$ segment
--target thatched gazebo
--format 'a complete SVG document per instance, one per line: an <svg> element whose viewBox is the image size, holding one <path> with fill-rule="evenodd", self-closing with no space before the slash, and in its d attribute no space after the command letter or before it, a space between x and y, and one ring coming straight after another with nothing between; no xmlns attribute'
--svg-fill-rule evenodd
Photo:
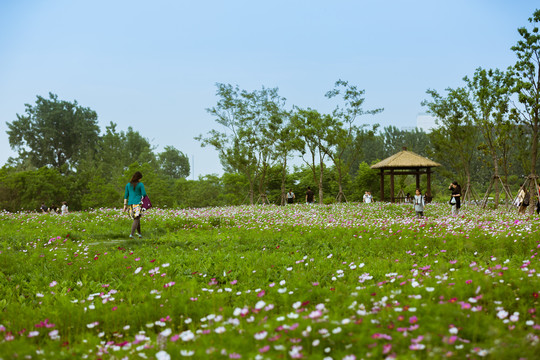
<svg viewBox="0 0 540 360"><path fill-rule="evenodd" d="M416 187L420 188L420 175L425 174L427 175L427 188L425 192L426 198L430 201L432 197L431 194L431 178L432 168L441 166L440 164L429 159L423 157L413 152L409 151L408 152L405 146L402 151L387 158L374 165L371 166L372 169L380 169L380 179L381 201L384 201L384 175L390 175L390 201L395 203L394 190L394 175L416 175Z"/></svg>

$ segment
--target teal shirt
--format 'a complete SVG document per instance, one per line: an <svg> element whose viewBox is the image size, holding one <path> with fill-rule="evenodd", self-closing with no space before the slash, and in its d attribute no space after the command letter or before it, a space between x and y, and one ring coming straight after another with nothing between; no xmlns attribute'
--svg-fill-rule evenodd
<svg viewBox="0 0 540 360"><path fill-rule="evenodd" d="M141 201L142 197L147 195L144 187L143 183L139 182L134 189L131 183L128 183L125 188L125 192L124 199L128 199L128 205L132 205L139 204Z"/></svg>

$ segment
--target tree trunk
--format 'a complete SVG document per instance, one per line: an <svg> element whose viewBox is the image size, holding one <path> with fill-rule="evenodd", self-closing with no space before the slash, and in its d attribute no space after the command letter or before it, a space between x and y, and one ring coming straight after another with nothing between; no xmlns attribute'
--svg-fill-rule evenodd
<svg viewBox="0 0 540 360"><path fill-rule="evenodd" d="M286 201L286 189L285 185L286 179L286 173L287 159L287 155L284 156L284 161L282 171L281 193L281 206L284 206Z"/></svg>
<svg viewBox="0 0 540 360"><path fill-rule="evenodd" d="M338 186L339 190L337 198L337 202L341 202L343 198L344 195L342 185L342 172L341 165L339 165L335 162L336 167L338 172Z"/></svg>
<svg viewBox="0 0 540 360"><path fill-rule="evenodd" d="M495 196L494 201L494 208L497 209L499 204L500 191L499 186L500 181L499 179L499 175L498 158L496 153L494 149L492 150L492 154L494 169L494 173L493 177L494 185Z"/></svg>
<svg viewBox="0 0 540 360"><path fill-rule="evenodd" d="M538 118L534 119L535 118L532 119L533 125L531 151L531 175L535 176L536 174L536 163L537 159L538 141L538 124L539 120Z"/></svg>
<svg viewBox="0 0 540 360"><path fill-rule="evenodd" d="M250 204L253 205L254 205L254 180L250 175L249 178L249 194Z"/></svg>
<svg viewBox="0 0 540 360"><path fill-rule="evenodd" d="M323 179L324 167L323 158L320 154L320 166L319 181L318 185L319 189L319 204L323 205Z"/></svg>

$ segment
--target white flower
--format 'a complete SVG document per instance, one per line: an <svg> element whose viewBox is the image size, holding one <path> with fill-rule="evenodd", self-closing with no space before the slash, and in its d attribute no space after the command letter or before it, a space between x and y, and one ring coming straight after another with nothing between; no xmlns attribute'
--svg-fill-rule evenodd
<svg viewBox="0 0 540 360"><path fill-rule="evenodd" d="M265 339L268 333L266 332L268 331L263 331L255 333L254 338L257 340L261 340Z"/></svg>
<svg viewBox="0 0 540 360"><path fill-rule="evenodd" d="M155 354L155 355L158 360L170 360L171 358L171 357L166 351L162 350Z"/></svg>
<svg viewBox="0 0 540 360"><path fill-rule="evenodd" d="M182 340L182 341L186 342L194 339L195 335L194 334L191 330L187 330L181 333L180 332L180 337Z"/></svg>
<svg viewBox="0 0 540 360"><path fill-rule="evenodd" d="M188 357L192 356L194 353L194 351L192 350L181 350L180 352L181 356Z"/></svg>
<svg viewBox="0 0 540 360"><path fill-rule="evenodd" d="M259 310L263 308L266 304L263 300L261 300L257 302L255 306L255 309Z"/></svg>
<svg viewBox="0 0 540 360"><path fill-rule="evenodd" d="M142 269L142 267L138 267L134 272L134 274L138 274Z"/></svg>
<svg viewBox="0 0 540 360"><path fill-rule="evenodd" d="M226 331L225 327L221 326L219 328L218 326L215 330L216 333L221 334L225 332Z"/></svg>
<svg viewBox="0 0 540 360"><path fill-rule="evenodd" d="M172 332L173 331L169 328L166 329L160 333L161 336L166 337L170 336Z"/></svg>
<svg viewBox="0 0 540 360"><path fill-rule="evenodd" d="M499 319L503 319L507 317L508 316L508 312L504 310L500 310L497 314L497 316Z"/></svg>

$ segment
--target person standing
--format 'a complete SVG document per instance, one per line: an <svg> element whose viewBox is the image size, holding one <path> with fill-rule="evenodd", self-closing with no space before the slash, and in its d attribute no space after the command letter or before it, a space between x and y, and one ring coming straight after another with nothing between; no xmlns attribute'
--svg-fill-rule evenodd
<svg viewBox="0 0 540 360"><path fill-rule="evenodd" d="M363 202L366 203L371 203L372 201L372 197L369 191L366 191L363 197Z"/></svg>
<svg viewBox="0 0 540 360"><path fill-rule="evenodd" d="M287 194L287 202L288 204L292 204L294 203L295 195L292 190L291 188Z"/></svg>
<svg viewBox="0 0 540 360"><path fill-rule="evenodd" d="M310 187L308 185L306 195L306 203L311 204L314 202L314 194Z"/></svg>
<svg viewBox="0 0 540 360"><path fill-rule="evenodd" d="M142 178L142 172L136 171L133 175L129 183L127 183L125 187L124 204L124 211L128 211L129 215L133 220L130 236L128 237L133 238L136 230L139 238L143 237L142 236L141 231L140 220L142 215L143 209L140 203L141 203L142 197L147 196L144 186L140 181Z"/></svg>
<svg viewBox="0 0 540 360"><path fill-rule="evenodd" d="M461 187L456 180L450 184L449 189L452 193L451 196L450 204L452 205L452 215L458 215L459 213L460 206L461 192Z"/></svg>
<svg viewBox="0 0 540 360"><path fill-rule="evenodd" d="M416 189L415 195L414 198L414 207L416 214L416 218L421 218L425 215L423 213L424 211L425 203L424 198L421 193L420 189Z"/></svg>
<svg viewBox="0 0 540 360"><path fill-rule="evenodd" d="M65 201L62 202L61 210L61 214L64 215L68 214L68 209L67 202Z"/></svg>
<svg viewBox="0 0 540 360"><path fill-rule="evenodd" d="M44 202L41 205L40 209L42 213L48 213L48 209L49 210L47 206L46 206Z"/></svg>

